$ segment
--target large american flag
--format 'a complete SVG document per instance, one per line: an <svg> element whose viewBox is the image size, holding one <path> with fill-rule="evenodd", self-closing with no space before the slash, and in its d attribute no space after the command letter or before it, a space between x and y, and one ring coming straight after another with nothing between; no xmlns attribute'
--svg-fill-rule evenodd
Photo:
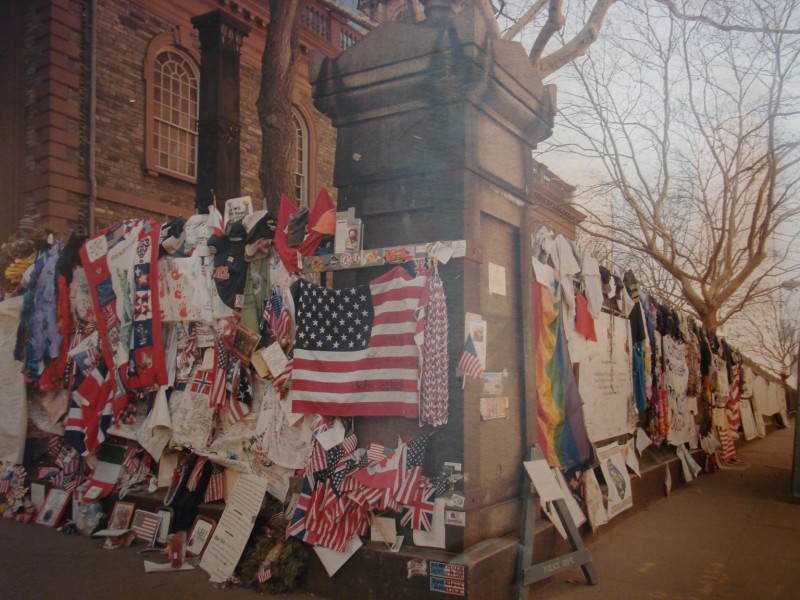
<svg viewBox="0 0 800 600"><path fill-rule="evenodd" d="M395 267L390 272L366 285L334 290L328 289L301 279L292 285L296 331L291 390L289 395L294 412L343 416L381 416L396 415L416 419L418 412L419 349L414 337L418 329L418 305L426 284L426 277L413 277L401 267Z"/></svg>

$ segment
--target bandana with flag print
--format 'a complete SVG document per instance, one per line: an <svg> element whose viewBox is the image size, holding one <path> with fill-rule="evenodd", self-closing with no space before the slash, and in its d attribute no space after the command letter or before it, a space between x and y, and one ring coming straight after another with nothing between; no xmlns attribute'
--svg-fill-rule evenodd
<svg viewBox="0 0 800 600"><path fill-rule="evenodd" d="M428 279L427 295L422 297L425 304L425 312L423 330L423 344L421 350L422 369L420 376L420 392L419 421L421 425L427 424L438 426L446 424L448 419L449 389L448 319L446 299L443 284L437 268L434 267Z"/></svg>

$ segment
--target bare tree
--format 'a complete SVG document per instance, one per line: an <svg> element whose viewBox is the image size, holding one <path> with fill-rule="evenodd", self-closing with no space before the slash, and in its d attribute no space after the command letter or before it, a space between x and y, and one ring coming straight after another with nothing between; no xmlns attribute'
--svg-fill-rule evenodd
<svg viewBox="0 0 800 600"><path fill-rule="evenodd" d="M292 122L292 85L299 53L295 33L299 0L269 0L270 14L266 42L262 58L262 73L259 95L256 103L262 134L262 149L259 173L260 185L265 198L266 208L277 214L281 194L288 193L292 188L292 164L294 133Z"/></svg>
<svg viewBox="0 0 800 600"><path fill-rule="evenodd" d="M800 304L791 302L780 289L758 302L750 304L739 314L731 318L725 329L725 336L731 343L774 375L780 378L785 385L793 373L798 357L797 353L800 340Z"/></svg>
<svg viewBox="0 0 800 600"><path fill-rule="evenodd" d="M592 157L601 165L601 184L584 191L581 209L590 215L585 227L595 235L649 258L678 283L682 299L707 327L714 330L755 299L770 293L790 265L786 260L796 239L800 151L796 137L785 125L797 107L794 86L800 75L800 39L785 32L795 20L795 2L761 0L752 7L751 22L761 24L758 33L746 34L709 27L703 23L677 19L657 3L637 3L620 7L593 55L572 63L571 78L561 86L561 127L578 136L558 146L558 151Z"/></svg>

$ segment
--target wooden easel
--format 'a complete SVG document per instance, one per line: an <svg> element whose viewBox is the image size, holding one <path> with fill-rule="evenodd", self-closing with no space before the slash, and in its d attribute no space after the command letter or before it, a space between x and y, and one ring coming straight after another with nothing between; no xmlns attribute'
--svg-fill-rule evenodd
<svg viewBox="0 0 800 600"><path fill-rule="evenodd" d="M523 511L523 528L517 563L517 578L518 600L528 600L528 586L534 583L552 576L559 572L580 566L589 584L593 585L597 583L597 576L590 553L585 546L563 498L554 502L555 509L565 528L572 552L538 564L532 565L536 512L536 504L538 494L527 472L523 488L525 492L525 501ZM543 460L544 456L539 446L532 446L529 460Z"/></svg>

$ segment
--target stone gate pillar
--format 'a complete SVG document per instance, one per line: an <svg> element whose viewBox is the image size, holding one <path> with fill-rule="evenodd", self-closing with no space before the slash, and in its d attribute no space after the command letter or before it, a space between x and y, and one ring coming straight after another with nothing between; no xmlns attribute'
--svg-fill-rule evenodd
<svg viewBox="0 0 800 600"><path fill-rule="evenodd" d="M525 402L523 304L522 272L530 269L530 258L523 258L523 231L532 196L532 148L551 134L555 109L555 88L541 84L521 44L494 39L480 14L469 6L454 17L446 1L430 1L427 21L417 24L390 22L382 25L336 58L312 57L310 76L316 108L331 118L338 134L334 177L340 211L353 207L364 224L364 248L465 239L471 248L465 260L454 260L440 269L447 295L450 327L450 418L431 440L428 461L437 468L445 461L463 464L466 526L447 528L447 551L464 552L484 541L520 531L522 459L534 433L535 410ZM481 421L480 408L481 384L469 377L463 386L454 369L463 348L464 314L479 313L488 323L487 372L506 372L503 394L509 398L510 418ZM357 429L361 445L374 441L395 445L398 433L408 440L419 431L417 423L398 418L358 420ZM335 287L360 283L377 276L371 268L335 274Z"/></svg>

